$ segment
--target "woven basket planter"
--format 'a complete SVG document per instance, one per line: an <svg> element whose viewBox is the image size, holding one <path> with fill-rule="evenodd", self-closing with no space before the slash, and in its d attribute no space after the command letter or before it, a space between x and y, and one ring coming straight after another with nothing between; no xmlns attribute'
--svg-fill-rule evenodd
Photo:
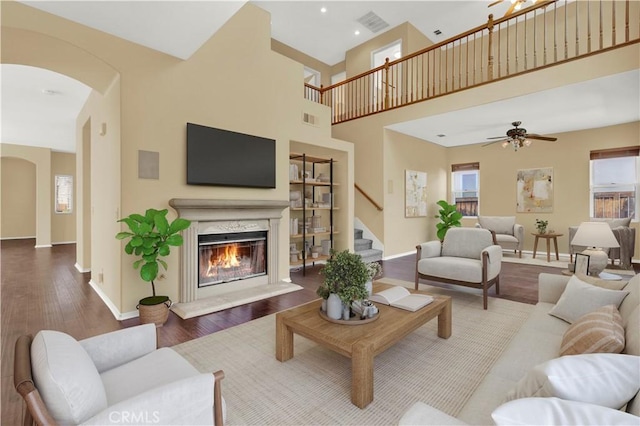
<svg viewBox="0 0 640 426"><path fill-rule="evenodd" d="M162 327L168 318L170 308L172 303L167 296L159 296L155 297L150 297L142 299L137 307L139 311L140 324L152 323L156 324L156 327Z"/></svg>

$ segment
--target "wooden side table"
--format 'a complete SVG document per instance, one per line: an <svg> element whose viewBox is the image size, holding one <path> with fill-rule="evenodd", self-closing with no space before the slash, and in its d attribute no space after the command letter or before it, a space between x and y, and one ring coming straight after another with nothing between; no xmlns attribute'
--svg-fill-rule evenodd
<svg viewBox="0 0 640 426"><path fill-rule="evenodd" d="M557 237L563 236L563 234L551 233L542 234L536 233L531 233L531 235L535 236L533 255L534 260L535 259L538 245L539 238L543 238L546 240L547 258L547 262L550 262L550 241L553 239L555 250L556 260L559 260Z"/></svg>

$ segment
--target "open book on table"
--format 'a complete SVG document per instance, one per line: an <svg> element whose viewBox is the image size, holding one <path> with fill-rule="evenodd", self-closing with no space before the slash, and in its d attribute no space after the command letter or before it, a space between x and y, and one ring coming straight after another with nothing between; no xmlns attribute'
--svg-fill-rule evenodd
<svg viewBox="0 0 640 426"><path fill-rule="evenodd" d="M413 312L429 304L435 299L431 296L420 294L413 294L409 292L409 290L401 286L395 286L377 293L372 294L369 298L370 301L388 305Z"/></svg>

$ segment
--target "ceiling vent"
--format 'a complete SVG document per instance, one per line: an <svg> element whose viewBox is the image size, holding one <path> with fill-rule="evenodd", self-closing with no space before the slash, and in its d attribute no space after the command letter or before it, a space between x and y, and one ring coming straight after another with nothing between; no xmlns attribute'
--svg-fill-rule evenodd
<svg viewBox="0 0 640 426"><path fill-rule="evenodd" d="M381 30L389 26L389 24L372 11L371 11L366 14L358 19L357 20L360 24L374 33L376 33Z"/></svg>

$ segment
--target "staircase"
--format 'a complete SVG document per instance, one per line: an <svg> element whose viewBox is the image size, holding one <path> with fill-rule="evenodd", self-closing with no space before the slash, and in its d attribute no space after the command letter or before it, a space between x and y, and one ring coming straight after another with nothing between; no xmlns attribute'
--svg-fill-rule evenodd
<svg viewBox="0 0 640 426"><path fill-rule="evenodd" d="M354 251L361 256L365 263L374 262L382 260L382 251L377 249L373 249L372 246L373 241L369 239L363 239L363 230L359 229L354 229Z"/></svg>

